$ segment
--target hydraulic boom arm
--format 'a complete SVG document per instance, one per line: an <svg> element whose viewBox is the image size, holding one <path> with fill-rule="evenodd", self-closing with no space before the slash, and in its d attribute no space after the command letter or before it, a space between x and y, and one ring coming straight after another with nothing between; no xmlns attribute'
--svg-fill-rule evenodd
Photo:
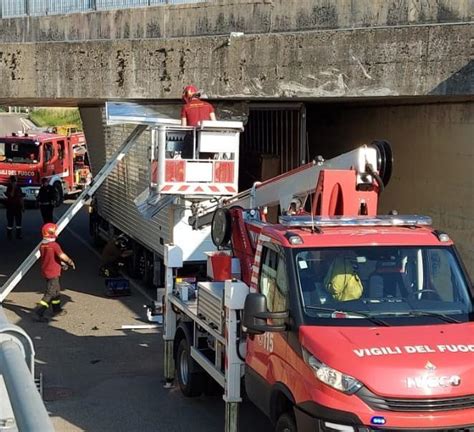
<svg viewBox="0 0 474 432"><path fill-rule="evenodd" d="M191 218L190 222L197 228L210 224L215 210L219 208L241 207L245 209L258 208L275 205L280 205L281 210L289 208L293 200L298 199L302 204L306 201L306 197L316 191L319 175L324 170L355 170L357 187L363 188L364 186L373 185L375 180L381 190L388 182L391 174L392 155L389 143L385 141L375 141L370 145L361 147L332 159L325 161L316 161L261 183L257 183L251 188L233 197L222 200L218 205L214 204L199 214Z"/></svg>

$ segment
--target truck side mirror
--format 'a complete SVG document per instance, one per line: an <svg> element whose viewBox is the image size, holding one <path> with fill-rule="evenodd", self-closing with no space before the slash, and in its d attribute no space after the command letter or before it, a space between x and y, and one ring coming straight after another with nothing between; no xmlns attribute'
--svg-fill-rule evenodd
<svg viewBox="0 0 474 432"><path fill-rule="evenodd" d="M262 293L251 293L246 296L244 307L242 324L248 334L262 334L265 332L282 332L286 330L286 324L278 324L268 323L267 320L278 320L287 318L289 315L288 311L278 312L269 312L267 308L267 299Z"/></svg>

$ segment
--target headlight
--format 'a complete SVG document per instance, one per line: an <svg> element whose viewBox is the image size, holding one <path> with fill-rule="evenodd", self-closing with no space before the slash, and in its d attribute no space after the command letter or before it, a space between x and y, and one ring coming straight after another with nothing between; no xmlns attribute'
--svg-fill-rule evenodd
<svg viewBox="0 0 474 432"><path fill-rule="evenodd" d="M304 348L302 348L303 357L305 361L313 370L316 377L325 384L339 391L349 394L353 394L362 387L362 383L350 376L331 368L318 360L308 351Z"/></svg>

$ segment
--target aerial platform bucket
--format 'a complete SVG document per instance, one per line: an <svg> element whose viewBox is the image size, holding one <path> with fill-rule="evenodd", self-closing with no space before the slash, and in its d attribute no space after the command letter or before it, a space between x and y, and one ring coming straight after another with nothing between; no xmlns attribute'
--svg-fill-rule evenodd
<svg viewBox="0 0 474 432"><path fill-rule="evenodd" d="M190 197L204 199L213 198L217 196L234 196L238 191L239 136L243 127L241 122L223 121L202 121L198 127L164 126L158 126L152 130L151 165L151 185L160 194Z"/></svg>

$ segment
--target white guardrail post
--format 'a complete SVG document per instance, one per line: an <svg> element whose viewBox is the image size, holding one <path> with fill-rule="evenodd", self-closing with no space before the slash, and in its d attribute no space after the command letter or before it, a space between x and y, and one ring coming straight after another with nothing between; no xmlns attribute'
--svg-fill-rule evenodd
<svg viewBox="0 0 474 432"><path fill-rule="evenodd" d="M0 305L0 431L18 432L55 432L52 423L34 380L34 348L31 339L22 328L9 323Z"/></svg>

